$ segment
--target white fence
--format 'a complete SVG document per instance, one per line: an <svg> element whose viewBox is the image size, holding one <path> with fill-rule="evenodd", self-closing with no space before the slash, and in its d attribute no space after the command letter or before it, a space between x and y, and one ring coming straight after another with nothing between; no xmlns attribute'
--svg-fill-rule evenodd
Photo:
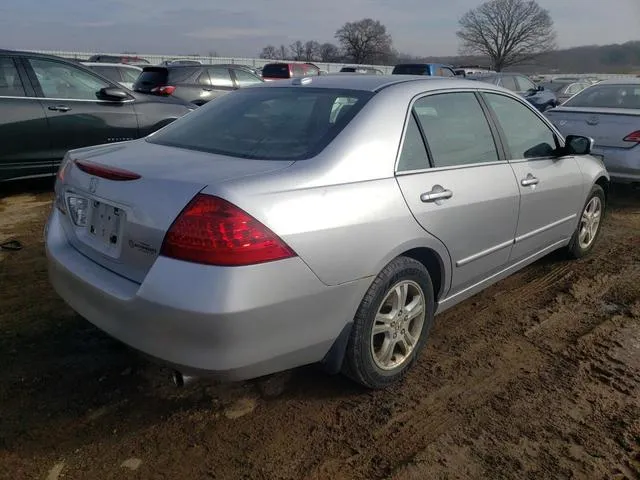
<svg viewBox="0 0 640 480"><path fill-rule="evenodd" d="M227 57L197 56L189 56L154 54L133 54L93 52L77 52L61 51L31 50L32 52L54 55L69 59L80 60L85 60L95 54L119 56L134 56L142 58L153 64L158 64L166 60L180 59L189 60L197 60L204 64L236 64L247 65L251 67L258 68L274 61L269 59L251 58ZM329 73L339 72L342 67L354 64L342 63L337 63L315 62L311 62L321 69ZM393 66L368 65L361 65L364 67L371 67L376 68L386 73L391 73Z"/></svg>
<svg viewBox="0 0 640 480"><path fill-rule="evenodd" d="M159 54L134 54L90 52L51 51L45 50L31 50L34 52L55 55L65 58L80 60L85 60L98 53L105 55L122 56L130 55L140 57L145 59L153 64L158 64L166 60L179 59L197 60L204 64L236 64L247 65L255 68L259 68L273 61L268 59L252 58L230 57L196 56L186 56ZM546 79L552 79L558 77L595 77L603 80L606 79L634 77L637 75L625 74L608 74L592 73L590 74L549 74L541 75ZM342 67L354 64L340 63L312 62L322 70L331 73L339 72ZM364 67L372 67L380 70L387 74L391 73L393 66L371 65L361 65Z"/></svg>

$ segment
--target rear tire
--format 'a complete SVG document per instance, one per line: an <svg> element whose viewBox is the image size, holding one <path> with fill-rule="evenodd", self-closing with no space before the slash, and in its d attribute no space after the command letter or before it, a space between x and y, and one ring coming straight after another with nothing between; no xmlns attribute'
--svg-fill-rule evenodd
<svg viewBox="0 0 640 480"><path fill-rule="evenodd" d="M367 388L377 389L387 387L401 380L413 364L425 343L433 323L435 304L432 281L425 266L416 260L406 257L398 257L386 266L373 282L361 303L357 311L347 347L343 369L343 373Z"/></svg>
<svg viewBox="0 0 640 480"><path fill-rule="evenodd" d="M596 184L592 188L583 208L581 212L579 221L568 248L568 256L573 259L578 259L583 257L589 253L593 248L600 233L602 222L604 216L606 203L604 190L601 186Z"/></svg>

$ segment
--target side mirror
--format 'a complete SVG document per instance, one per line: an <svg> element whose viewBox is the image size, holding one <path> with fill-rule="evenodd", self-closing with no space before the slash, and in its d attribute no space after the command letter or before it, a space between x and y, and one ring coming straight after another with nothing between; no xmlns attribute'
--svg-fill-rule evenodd
<svg viewBox="0 0 640 480"><path fill-rule="evenodd" d="M537 86L537 91L543 91L545 90L544 86L540 85Z"/></svg>
<svg viewBox="0 0 640 480"><path fill-rule="evenodd" d="M123 101L129 99L129 94L124 90L120 88L116 87L105 87L98 91L96 95L99 99L109 100L116 101Z"/></svg>
<svg viewBox="0 0 640 480"><path fill-rule="evenodd" d="M565 155L586 155L590 154L594 143L594 140L591 138L582 136L574 135L568 135L565 141L565 145L563 153Z"/></svg>

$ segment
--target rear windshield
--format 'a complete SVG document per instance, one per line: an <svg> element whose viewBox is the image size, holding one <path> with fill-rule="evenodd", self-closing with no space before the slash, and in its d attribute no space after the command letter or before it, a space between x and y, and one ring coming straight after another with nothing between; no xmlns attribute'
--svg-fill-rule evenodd
<svg viewBox="0 0 640 480"><path fill-rule="evenodd" d="M393 68L392 74L409 75L429 75L429 70L428 66L424 65L398 65Z"/></svg>
<svg viewBox="0 0 640 480"><path fill-rule="evenodd" d="M313 157L325 148L342 130L373 95L372 92L294 87L278 88L258 88L239 90L218 98L146 139L152 143L213 153L241 158L271 160L300 160Z"/></svg>
<svg viewBox="0 0 640 480"><path fill-rule="evenodd" d="M262 68L262 76L270 78L280 78L285 79L290 77L289 64L269 64Z"/></svg>
<svg viewBox="0 0 640 480"><path fill-rule="evenodd" d="M183 82L189 78L198 68L178 67L180 68L167 68L160 67L156 68L145 69L138 77L134 86L134 90L143 90L157 86L170 85Z"/></svg>
<svg viewBox="0 0 640 480"><path fill-rule="evenodd" d="M578 107L635 109L640 109L640 83L633 85L598 85L589 87L567 101L563 106Z"/></svg>

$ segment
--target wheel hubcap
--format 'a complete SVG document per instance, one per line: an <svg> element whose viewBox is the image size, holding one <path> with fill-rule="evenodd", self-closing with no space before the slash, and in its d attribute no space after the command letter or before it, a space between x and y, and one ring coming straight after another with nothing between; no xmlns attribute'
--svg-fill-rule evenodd
<svg viewBox="0 0 640 480"><path fill-rule="evenodd" d="M593 242L598 231L601 219L602 205L600 198L596 196L589 201L582 214L578 238L580 247L583 249L590 247Z"/></svg>
<svg viewBox="0 0 640 480"><path fill-rule="evenodd" d="M392 370L404 364L410 357L418 341L424 324L425 314L425 298L421 287L413 281L401 281L390 289L382 302L375 319L371 337L371 351L374 361L378 367L384 370Z"/></svg>

